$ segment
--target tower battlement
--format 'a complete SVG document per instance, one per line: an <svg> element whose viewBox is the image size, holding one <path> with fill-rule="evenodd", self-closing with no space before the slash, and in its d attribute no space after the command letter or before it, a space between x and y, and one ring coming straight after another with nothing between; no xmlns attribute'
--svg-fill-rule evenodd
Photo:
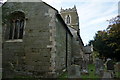
<svg viewBox="0 0 120 80"><path fill-rule="evenodd" d="M75 4L73 8L63 9L61 7L60 13L67 26L68 26L74 29L79 32L79 17L77 11Z"/></svg>
<svg viewBox="0 0 120 80"><path fill-rule="evenodd" d="M73 8L63 9L61 8L60 12L76 12L77 10L75 4Z"/></svg>

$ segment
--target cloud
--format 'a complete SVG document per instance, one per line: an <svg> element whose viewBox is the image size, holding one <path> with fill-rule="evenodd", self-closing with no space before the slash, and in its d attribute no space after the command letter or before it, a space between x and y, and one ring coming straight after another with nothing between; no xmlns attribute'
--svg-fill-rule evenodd
<svg viewBox="0 0 120 80"><path fill-rule="evenodd" d="M85 20L91 19L104 16L110 14L115 11L117 11L117 9L116 5L114 5L108 6L107 2L106 5L103 6L102 4L96 4L90 3L92 4L87 6L85 5L86 6L81 6L80 8L80 5L78 11L80 18L83 18L84 17ZM81 16L82 15L83 15L85 16ZM96 8L96 6L97 6L97 7Z"/></svg>
<svg viewBox="0 0 120 80"><path fill-rule="evenodd" d="M69 3L70 2L70 3L75 2L118 2L120 0L68 0L70 1L67 0L55 0L57 1L53 0L42 0L49 3L56 2L56 3L60 2L65 3L65 2Z"/></svg>
<svg viewBox="0 0 120 80"><path fill-rule="evenodd" d="M94 34L99 30L105 29L107 27L108 23L106 20L108 20L112 18L113 17L117 16L118 11L117 7L118 9L118 4L119 0L68 0L70 1L64 0L56 0L58 1L50 0L43 0L43 1L47 2L57 9L60 10L61 6L63 8L70 8L74 6L75 5L76 5L78 14L79 14L79 18L80 26L81 33L80 33L82 37L84 43L86 43L91 39L93 39Z"/></svg>
<svg viewBox="0 0 120 80"><path fill-rule="evenodd" d="M91 39L92 39L96 31L97 32L99 30L105 29L106 28L108 24L107 25L106 20L108 20L112 18L113 17L117 16L118 10L118 4L119 0L41 0L49 4L55 8L56 8L59 12L61 7L65 9L66 8L71 8L75 5L76 5L78 14L79 14L79 18L81 33L82 31L81 35L84 43L86 43ZM98 26L103 26L101 27L96 27Z"/></svg>

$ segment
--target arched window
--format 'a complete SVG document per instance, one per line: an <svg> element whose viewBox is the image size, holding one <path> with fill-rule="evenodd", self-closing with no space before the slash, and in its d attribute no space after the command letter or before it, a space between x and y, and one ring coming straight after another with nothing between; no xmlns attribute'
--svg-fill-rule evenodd
<svg viewBox="0 0 120 80"><path fill-rule="evenodd" d="M24 24L25 20L24 22L25 19L25 16L23 12L17 11L13 12L10 16L10 22L9 35L9 39L22 39L23 37Z"/></svg>
<svg viewBox="0 0 120 80"><path fill-rule="evenodd" d="M71 22L71 17L72 16L68 15L66 17L65 23L66 21L66 24L70 24Z"/></svg>

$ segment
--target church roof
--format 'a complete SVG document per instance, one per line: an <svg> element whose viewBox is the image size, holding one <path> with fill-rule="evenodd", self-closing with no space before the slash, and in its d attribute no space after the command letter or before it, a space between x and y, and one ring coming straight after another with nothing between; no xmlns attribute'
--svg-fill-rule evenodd
<svg viewBox="0 0 120 80"><path fill-rule="evenodd" d="M92 46L85 46L85 53L87 54L91 54L92 52Z"/></svg>
<svg viewBox="0 0 120 80"><path fill-rule="evenodd" d="M77 35L77 31L74 29L68 26L68 27L71 32L74 38L75 37L76 39Z"/></svg>

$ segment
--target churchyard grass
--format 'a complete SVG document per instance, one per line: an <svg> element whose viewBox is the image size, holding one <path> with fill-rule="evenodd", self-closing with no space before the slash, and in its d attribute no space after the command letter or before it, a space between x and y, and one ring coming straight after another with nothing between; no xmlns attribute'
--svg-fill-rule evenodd
<svg viewBox="0 0 120 80"><path fill-rule="evenodd" d="M92 78L96 78L96 80L101 77L97 75L95 75L95 65L93 64L89 64L88 66L88 70L89 74L83 74L85 75L81 74L81 78L85 78L83 79L87 78L85 79ZM66 71L65 73L64 73L57 78L62 78L59 80L65 80L63 79L68 78L68 75Z"/></svg>
<svg viewBox="0 0 120 80"><path fill-rule="evenodd" d="M69 77L68 76L67 72L65 72L59 76L58 79L59 80L67 80L65 79Z"/></svg>
<svg viewBox="0 0 120 80"><path fill-rule="evenodd" d="M15 76L14 79L36 79L34 77L28 76Z"/></svg>
<svg viewBox="0 0 120 80"><path fill-rule="evenodd" d="M81 78L101 78L97 75L95 75L95 65L93 64L89 64L88 67L88 73L90 74L82 75L81 74Z"/></svg>
<svg viewBox="0 0 120 80"><path fill-rule="evenodd" d="M115 72L116 78L120 78L120 72Z"/></svg>

